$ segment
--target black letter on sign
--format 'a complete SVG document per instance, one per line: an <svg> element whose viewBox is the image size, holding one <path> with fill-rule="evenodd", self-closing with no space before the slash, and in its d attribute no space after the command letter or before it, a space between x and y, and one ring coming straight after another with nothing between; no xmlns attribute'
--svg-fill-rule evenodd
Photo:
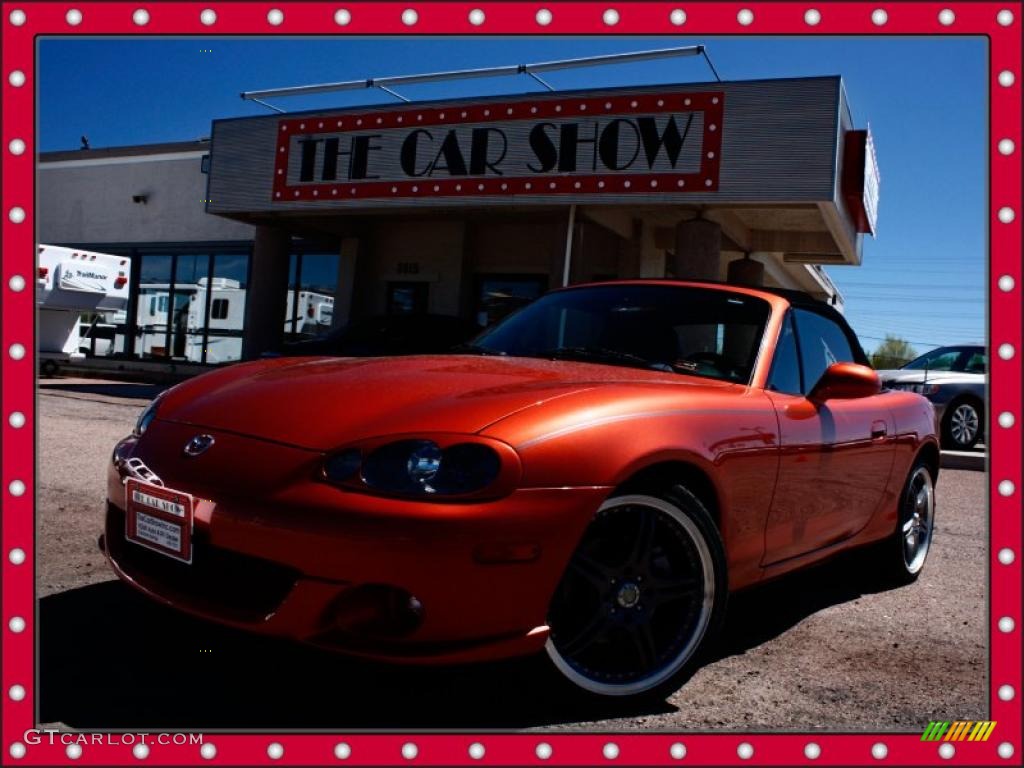
<svg viewBox="0 0 1024 768"><path fill-rule="evenodd" d="M317 149L317 145L324 140L321 139L300 139L298 142L301 148L301 160L299 181L304 182L312 181L314 176L314 168Z"/></svg>
<svg viewBox="0 0 1024 768"><path fill-rule="evenodd" d="M432 135L427 131L423 129L416 129L409 134L403 142L400 151L400 165L407 176L415 177L424 175L429 171L429 167L418 173L415 168L418 138L420 134L424 134L428 139L432 140Z"/></svg>
<svg viewBox="0 0 1024 768"><path fill-rule="evenodd" d="M563 124L561 128L559 171L566 172L573 172L577 170L577 153L579 144L594 144L594 150L592 154L591 171L596 170L598 131L598 125L595 121L593 138L579 138L579 124Z"/></svg>
<svg viewBox="0 0 1024 768"><path fill-rule="evenodd" d="M631 121L624 119L615 119L605 127L602 132L599 144L599 154L604 166L610 170L619 171L629 168L637 158L640 147L639 135L635 126ZM619 124L627 125L634 135L634 148L632 156L620 165L618 158L620 133Z"/></svg>
<svg viewBox="0 0 1024 768"><path fill-rule="evenodd" d="M672 168L675 169L678 158L693 119L693 113L689 112L684 130L681 136L675 122L674 116L670 116L664 132L661 136L658 135L655 118L649 117L643 117L637 119L649 169L652 169L663 143Z"/></svg>
<svg viewBox="0 0 1024 768"><path fill-rule="evenodd" d="M558 150L551 138L545 133L545 128L557 129L553 123L539 123L532 128L529 135L529 143L537 159L540 163L540 167L536 167L532 164L527 164L528 168L537 173L547 172L554 167L558 159Z"/></svg>
<svg viewBox="0 0 1024 768"><path fill-rule="evenodd" d="M501 130L494 128L475 128L472 133L470 171L471 175L485 175L488 169L492 170L496 175L503 175L497 166L503 161L507 153L508 145L507 137ZM493 159L488 158L489 133L494 133L501 137L502 145L500 155Z"/></svg>
<svg viewBox="0 0 1024 768"><path fill-rule="evenodd" d="M372 145L369 143L371 139L380 137L380 133L375 135L357 136L353 139L352 148L352 153L349 179L359 179L380 178L377 176L372 176L368 175L368 152L381 149L380 145Z"/></svg>
<svg viewBox="0 0 1024 768"><path fill-rule="evenodd" d="M450 176L466 176L466 165L459 146L455 129L450 129L447 134L434 160L427 168L427 175L432 176L435 171L443 170L448 172ZM446 164L443 166L439 165L442 155Z"/></svg>

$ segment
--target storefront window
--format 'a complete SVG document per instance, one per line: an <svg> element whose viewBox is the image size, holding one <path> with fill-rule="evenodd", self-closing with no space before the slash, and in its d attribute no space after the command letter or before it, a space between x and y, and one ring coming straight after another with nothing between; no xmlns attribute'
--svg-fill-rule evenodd
<svg viewBox="0 0 1024 768"><path fill-rule="evenodd" d="M314 337L329 332L333 323L334 297L337 289L340 257L337 253L295 253L291 255L289 287L285 317L285 341Z"/></svg>
<svg viewBox="0 0 1024 768"><path fill-rule="evenodd" d="M213 364L241 360L249 261L249 254L218 254L213 257L212 278L200 278L196 301L203 307L203 315L209 318L205 328L205 350L201 361Z"/></svg>
<svg viewBox="0 0 1024 768"><path fill-rule="evenodd" d="M137 262L139 270L139 288L136 315L135 344L135 354L143 358L156 357L161 358L168 357L170 353L168 345L170 294L174 256L169 254L144 254Z"/></svg>
<svg viewBox="0 0 1024 768"><path fill-rule="evenodd" d="M388 282L387 287L387 315L409 315L426 313L428 304L428 284L424 282Z"/></svg>

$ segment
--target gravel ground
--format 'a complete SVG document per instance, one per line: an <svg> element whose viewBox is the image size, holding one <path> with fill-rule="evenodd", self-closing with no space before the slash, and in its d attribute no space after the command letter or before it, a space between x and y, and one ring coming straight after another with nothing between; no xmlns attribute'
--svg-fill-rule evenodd
<svg viewBox="0 0 1024 768"><path fill-rule="evenodd" d="M437 670L366 663L273 640L256 638L181 616L146 600L114 580L95 544L102 525L106 465L114 442L129 431L145 403L159 390L151 385L57 379L41 383L39 400L38 581L40 644L40 721L85 729L187 728L208 731L224 728L362 729L385 728L644 730L740 730L915 731L934 719L984 719L987 711L986 478L982 472L943 470L937 487L938 521L932 551L922 577L912 586L881 592L864 573L864 559L848 557L734 596L723 636L690 680L667 700L625 707L617 702L597 704L564 691L541 658Z"/></svg>

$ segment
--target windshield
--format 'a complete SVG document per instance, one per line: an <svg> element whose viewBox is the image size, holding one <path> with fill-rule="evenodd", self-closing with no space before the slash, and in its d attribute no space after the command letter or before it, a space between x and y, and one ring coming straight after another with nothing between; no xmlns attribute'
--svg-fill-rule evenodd
<svg viewBox="0 0 1024 768"><path fill-rule="evenodd" d="M759 298L721 290L667 285L615 284L591 286L549 293L477 337L467 350L487 354L578 360L698 375L740 383L748 383L770 310L769 303Z"/></svg>
<svg viewBox="0 0 1024 768"><path fill-rule="evenodd" d="M932 371L959 371L970 370L974 372L985 372L984 348L945 347L933 350L906 364L903 368L910 370L921 370L926 368Z"/></svg>

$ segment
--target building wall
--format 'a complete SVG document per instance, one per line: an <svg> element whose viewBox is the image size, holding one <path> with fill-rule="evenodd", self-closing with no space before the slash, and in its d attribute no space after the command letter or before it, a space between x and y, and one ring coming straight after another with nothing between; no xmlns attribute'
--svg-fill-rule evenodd
<svg viewBox="0 0 1024 768"><path fill-rule="evenodd" d="M183 153L71 160L41 161L37 167L38 212L37 216L38 236L43 243L128 243L253 240L254 226L206 213L206 175L201 172L202 151ZM146 203L135 203L131 198L137 195L145 195Z"/></svg>

